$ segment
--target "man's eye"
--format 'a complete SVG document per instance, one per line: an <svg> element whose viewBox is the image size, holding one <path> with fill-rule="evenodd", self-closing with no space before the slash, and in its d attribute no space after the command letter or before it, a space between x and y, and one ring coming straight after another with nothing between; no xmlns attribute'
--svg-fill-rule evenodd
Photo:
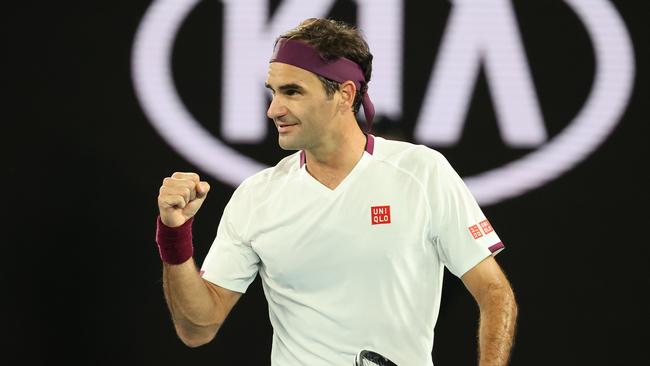
<svg viewBox="0 0 650 366"><path fill-rule="evenodd" d="M286 94L290 96L292 96L300 93L298 91L293 89L290 89L286 91Z"/></svg>

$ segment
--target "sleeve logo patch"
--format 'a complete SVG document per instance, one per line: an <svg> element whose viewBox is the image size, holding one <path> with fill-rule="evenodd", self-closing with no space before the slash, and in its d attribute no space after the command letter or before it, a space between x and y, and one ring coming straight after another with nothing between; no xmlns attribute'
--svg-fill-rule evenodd
<svg viewBox="0 0 650 366"><path fill-rule="evenodd" d="M391 224L390 205L384 206L371 206L371 225L384 224Z"/></svg>
<svg viewBox="0 0 650 366"><path fill-rule="evenodd" d="M479 224L486 235L494 231L489 221L487 219L482 221Z"/></svg>
<svg viewBox="0 0 650 366"><path fill-rule="evenodd" d="M480 229L479 229L478 225L474 225L469 227L469 230L474 239L477 239L483 236Z"/></svg>

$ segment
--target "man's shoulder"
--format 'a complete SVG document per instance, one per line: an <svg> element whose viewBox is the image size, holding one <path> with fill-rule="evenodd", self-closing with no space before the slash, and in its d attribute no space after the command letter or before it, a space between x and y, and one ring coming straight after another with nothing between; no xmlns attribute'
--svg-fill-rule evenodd
<svg viewBox="0 0 650 366"><path fill-rule="evenodd" d="M377 147L375 157L378 160L408 171L434 168L440 164L446 162L446 158L439 152L427 146L399 140L395 140L387 138L376 137L376 141Z"/></svg>
<svg viewBox="0 0 650 366"><path fill-rule="evenodd" d="M262 170L245 179L238 188L240 190L246 190L250 189L257 190L262 189L262 187L268 187L275 183L283 181L292 174L298 171L300 167L300 152L298 151L282 159L274 166Z"/></svg>

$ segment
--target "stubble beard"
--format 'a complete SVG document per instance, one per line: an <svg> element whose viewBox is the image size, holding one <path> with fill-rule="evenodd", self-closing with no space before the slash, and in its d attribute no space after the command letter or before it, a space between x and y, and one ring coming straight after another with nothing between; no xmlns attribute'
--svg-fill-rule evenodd
<svg viewBox="0 0 650 366"><path fill-rule="evenodd" d="M284 150L290 151L299 150L303 149L303 139L300 134L296 133L298 131L291 131L290 133L280 134L278 136L278 143L280 147Z"/></svg>

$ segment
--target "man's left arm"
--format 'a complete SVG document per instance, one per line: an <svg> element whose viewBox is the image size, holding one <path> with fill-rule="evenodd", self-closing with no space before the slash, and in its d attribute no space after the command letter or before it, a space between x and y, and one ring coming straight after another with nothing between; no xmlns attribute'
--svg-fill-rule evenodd
<svg viewBox="0 0 650 366"><path fill-rule="evenodd" d="M515 334L517 313L517 306L511 286L505 275L493 257L489 256L464 274L461 279L480 307L479 344L479 366L502 366L508 364Z"/></svg>

